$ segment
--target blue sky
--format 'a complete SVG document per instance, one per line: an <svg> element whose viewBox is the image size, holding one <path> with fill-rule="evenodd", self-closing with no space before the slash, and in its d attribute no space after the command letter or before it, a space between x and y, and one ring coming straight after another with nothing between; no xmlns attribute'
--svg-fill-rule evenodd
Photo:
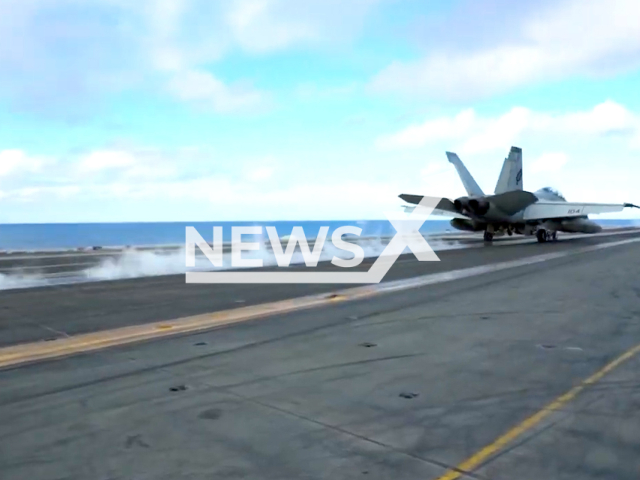
<svg viewBox="0 0 640 480"><path fill-rule="evenodd" d="M461 184L443 152L456 151L486 191L492 189L510 145L523 147L526 190L552 185L573 201L640 202L640 94L640 31L637 27L640 9L635 0L572 0L524 2L501 0L434 1L402 0L139 0L4 0L0 5L0 223L59 222L335 219L376 219L398 209L400 192L453 196L464 194ZM628 211L615 217L639 215Z"/></svg>

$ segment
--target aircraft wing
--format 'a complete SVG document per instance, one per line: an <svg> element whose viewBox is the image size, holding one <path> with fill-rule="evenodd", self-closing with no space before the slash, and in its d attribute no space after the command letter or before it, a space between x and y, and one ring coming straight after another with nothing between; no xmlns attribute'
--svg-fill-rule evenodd
<svg viewBox="0 0 640 480"><path fill-rule="evenodd" d="M450 218L456 218L465 219L469 220L471 218L456 212L452 212L438 209L434 209L430 215L447 217ZM403 206L403 207L407 213L411 212L418 206L412 205L411 206L407 205Z"/></svg>
<svg viewBox="0 0 640 480"><path fill-rule="evenodd" d="M446 198L442 198L430 215L443 216L453 218L469 219L471 218L457 212L452 201ZM418 205L425 196L419 195L402 194L398 196L408 203ZM414 210L416 206L404 206L405 210L409 212Z"/></svg>
<svg viewBox="0 0 640 480"><path fill-rule="evenodd" d="M568 218L579 217L594 214L610 213L622 211L625 208L640 208L640 207L629 203L617 204L582 203L568 202L539 201L525 208L523 216L524 221L537 220L541 220L555 218Z"/></svg>

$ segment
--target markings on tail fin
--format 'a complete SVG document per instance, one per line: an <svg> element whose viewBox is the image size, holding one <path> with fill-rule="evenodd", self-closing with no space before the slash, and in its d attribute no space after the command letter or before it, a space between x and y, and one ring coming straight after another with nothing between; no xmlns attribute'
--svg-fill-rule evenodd
<svg viewBox="0 0 640 480"><path fill-rule="evenodd" d="M446 152L447 157L450 163L452 163L456 169L461 180L466 190L468 195L475 196L484 196L485 194L476 182L457 155L457 154L450 152Z"/></svg>
<svg viewBox="0 0 640 480"><path fill-rule="evenodd" d="M523 190L523 184L522 180L523 176L522 163L522 148L512 146L508 156L504 161L503 165L495 190L495 194L498 194L516 190Z"/></svg>

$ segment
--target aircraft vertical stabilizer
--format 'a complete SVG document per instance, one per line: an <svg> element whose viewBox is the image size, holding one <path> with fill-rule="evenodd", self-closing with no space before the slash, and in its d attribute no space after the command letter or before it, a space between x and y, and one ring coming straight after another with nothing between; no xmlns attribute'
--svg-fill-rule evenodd
<svg viewBox="0 0 640 480"><path fill-rule="evenodd" d="M495 194L499 194L516 190L523 190L522 155L522 148L512 146L509 155L505 160L497 183L495 189Z"/></svg>
<svg viewBox="0 0 640 480"><path fill-rule="evenodd" d="M485 196L482 190L456 154L451 152L446 152L447 157L450 163L454 165L463 184L466 190L468 195L473 196Z"/></svg>

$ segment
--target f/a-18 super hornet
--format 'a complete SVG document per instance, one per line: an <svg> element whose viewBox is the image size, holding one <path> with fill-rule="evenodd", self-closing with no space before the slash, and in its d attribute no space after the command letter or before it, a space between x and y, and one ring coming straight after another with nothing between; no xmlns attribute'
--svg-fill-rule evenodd
<svg viewBox="0 0 640 480"><path fill-rule="evenodd" d="M522 157L522 148L511 147L510 153L505 160L493 195L486 195L479 186L456 154L451 152L445 152L449 161L454 165L468 195L452 200L443 197L431 214L452 217L451 225L458 230L477 232L484 231L484 241L492 241L494 234L502 235L507 234L535 235L540 243L557 239L557 232L594 233L601 231L602 227L589 219L587 215L622 211L624 208L639 207L630 203L616 204L584 203L568 202L564 196L549 186L533 192L523 191ZM400 194L400 198L410 204L419 204L425 197L420 195ZM416 207L406 206L406 210Z"/></svg>

